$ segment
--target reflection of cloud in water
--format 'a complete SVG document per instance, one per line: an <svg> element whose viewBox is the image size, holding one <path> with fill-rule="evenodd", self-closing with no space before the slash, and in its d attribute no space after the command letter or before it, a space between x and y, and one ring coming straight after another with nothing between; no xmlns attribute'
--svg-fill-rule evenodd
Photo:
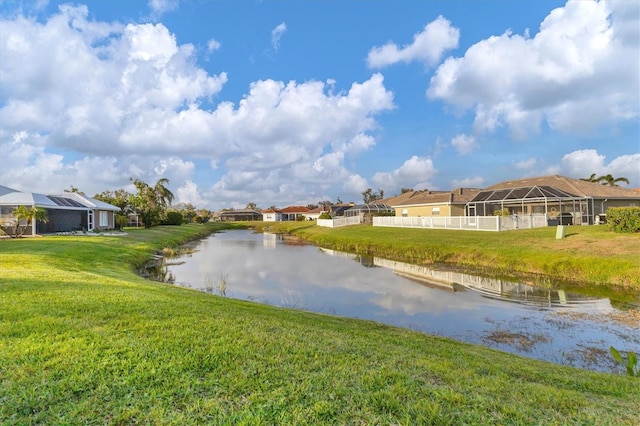
<svg viewBox="0 0 640 426"><path fill-rule="evenodd" d="M278 245L276 250L246 251L248 247L256 248L256 241L261 235L247 233L236 241L225 241L234 234L226 233L203 241L187 264L171 267L179 282L187 283L196 288L204 288L206 276L216 278L222 274L226 279L228 296L258 300L280 300L287 290L303 293L310 304L334 305L347 304L361 305L370 303L386 310L408 314L444 312L450 306L455 295L447 291L430 288L400 276L385 268L365 268L352 261L358 257L351 255L325 256L315 247ZM465 297L457 297L455 309L477 309L477 300L467 302ZM273 234L263 237L268 242L267 246L272 249Z"/></svg>

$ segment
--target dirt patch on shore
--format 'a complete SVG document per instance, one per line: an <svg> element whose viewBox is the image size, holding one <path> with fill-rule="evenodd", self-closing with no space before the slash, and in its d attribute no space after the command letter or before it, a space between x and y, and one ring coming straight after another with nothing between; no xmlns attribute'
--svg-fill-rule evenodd
<svg viewBox="0 0 640 426"><path fill-rule="evenodd" d="M573 319L578 319L596 321L604 323L605 322L611 322L637 328L640 328L640 310L632 309L627 311L617 311L604 314L600 313L596 314L583 312L574 312L566 311L557 312L557 315L562 316L567 316Z"/></svg>

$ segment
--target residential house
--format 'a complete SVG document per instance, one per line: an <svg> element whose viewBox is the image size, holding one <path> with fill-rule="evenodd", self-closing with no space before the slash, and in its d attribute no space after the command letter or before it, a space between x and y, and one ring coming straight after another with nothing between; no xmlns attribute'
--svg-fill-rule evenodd
<svg viewBox="0 0 640 426"><path fill-rule="evenodd" d="M386 204L375 201L371 203L367 204L355 205L350 208L344 212L344 217L359 217L360 223L367 223L371 224L373 216L382 215L392 215L395 213L395 209Z"/></svg>
<svg viewBox="0 0 640 426"><path fill-rule="evenodd" d="M299 216L305 217L306 214L311 210L306 207L302 206L290 206L280 210L281 216L282 221L297 221Z"/></svg>
<svg viewBox="0 0 640 426"><path fill-rule="evenodd" d="M220 221L260 221L264 219L262 213L252 209L241 209L239 210L224 211L219 214Z"/></svg>
<svg viewBox="0 0 640 426"><path fill-rule="evenodd" d="M602 222L608 208L615 207L640 206L640 194L632 189L606 185L557 175L551 175L506 181L490 186L479 192L467 203L467 216L479 216L492 215L496 211L502 211L506 210L513 215L545 214L551 221L562 221L564 216L568 216L570 224L592 224Z"/></svg>
<svg viewBox="0 0 640 426"><path fill-rule="evenodd" d="M26 234L32 235L46 233L77 231L90 231L115 228L115 213L120 211L120 208L78 193L66 193L54 195L46 195L37 193L20 191L0 185L0 219L6 222L15 223L14 210L19 206L43 208L47 214L48 222L39 222L27 229Z"/></svg>
<svg viewBox="0 0 640 426"><path fill-rule="evenodd" d="M330 207L322 205L314 209L309 210L305 215L306 220L317 220L321 214L325 212L329 213L329 208Z"/></svg>
<svg viewBox="0 0 640 426"><path fill-rule="evenodd" d="M274 222L282 221L282 214L280 210L276 209L268 209L266 210L262 210L263 220L263 221Z"/></svg>
<svg viewBox="0 0 640 426"><path fill-rule="evenodd" d="M442 216L464 216L467 203L482 190L475 188L458 188L451 191L435 191L427 190L408 193L402 198L398 200L387 201L395 210L396 216L409 217Z"/></svg>
<svg viewBox="0 0 640 426"><path fill-rule="evenodd" d="M345 211L349 209L355 205L355 203L351 202L352 203L348 203L334 204L329 207L329 212L332 218L343 216L344 216L345 212Z"/></svg>

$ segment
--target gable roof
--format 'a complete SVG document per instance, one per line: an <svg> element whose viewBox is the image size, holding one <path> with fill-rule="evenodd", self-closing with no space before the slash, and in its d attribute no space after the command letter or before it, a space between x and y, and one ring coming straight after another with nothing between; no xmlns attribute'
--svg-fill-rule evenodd
<svg viewBox="0 0 640 426"><path fill-rule="evenodd" d="M94 209L103 210L118 211L122 210L118 207L101 201L83 194L72 192L67 192L62 194L49 196L50 198L54 197L59 198L63 198L68 200L72 200L84 206Z"/></svg>
<svg viewBox="0 0 640 426"><path fill-rule="evenodd" d="M432 204L465 204L469 201L481 191L481 189L473 188L458 188L451 191L422 191L395 205L398 206L406 206Z"/></svg>
<svg viewBox="0 0 640 426"><path fill-rule="evenodd" d="M390 197L384 198L376 201L376 202L388 205L392 207L399 205L412 198L415 197L427 190L423 191L408 191L404 193Z"/></svg>
<svg viewBox="0 0 640 426"><path fill-rule="evenodd" d="M639 194L632 189L605 185L557 175L544 176L504 181L486 188L486 190L512 189L530 187L534 186L555 188L570 194L581 197L602 198L630 198L639 199Z"/></svg>
<svg viewBox="0 0 640 426"><path fill-rule="evenodd" d="M116 211L120 211L120 208L86 196L76 193L67 193L56 195L46 195L38 193L20 191L4 186L0 185L0 205L28 206L32 206L51 209L69 209L73 210L82 209L94 209Z"/></svg>
<svg viewBox="0 0 640 426"><path fill-rule="evenodd" d="M280 210L281 213L307 213L310 211L307 207L301 206L290 206Z"/></svg>

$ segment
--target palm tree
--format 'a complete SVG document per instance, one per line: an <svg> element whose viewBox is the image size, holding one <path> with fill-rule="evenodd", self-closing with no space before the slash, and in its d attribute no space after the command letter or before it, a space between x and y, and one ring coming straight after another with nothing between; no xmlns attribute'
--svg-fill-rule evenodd
<svg viewBox="0 0 640 426"><path fill-rule="evenodd" d="M130 195L130 204L134 207L135 211L143 221L145 228L149 228L153 225L158 224L166 213L166 209L171 203L174 197L173 193L165 186L169 183L169 179L163 178L159 179L153 188L146 183L138 179L132 180L138 191L137 194Z"/></svg>
<svg viewBox="0 0 640 426"><path fill-rule="evenodd" d="M579 180L590 182L594 182L594 183L598 182L600 178L596 178L596 173L594 173L588 178L582 178Z"/></svg>
<svg viewBox="0 0 640 426"><path fill-rule="evenodd" d="M27 229L31 224L39 221L44 223L48 222L47 212L44 209L37 207L28 208L27 206L18 206L13 212L13 214L16 218L14 233L14 237L22 237ZM25 225L20 232L20 222L23 220L27 221Z"/></svg>
<svg viewBox="0 0 640 426"><path fill-rule="evenodd" d="M158 180L153 188L153 191L158 201L158 203L164 207L168 207L172 202L174 198L174 194L165 186L169 184L169 180L166 178L162 178Z"/></svg>
<svg viewBox="0 0 640 426"><path fill-rule="evenodd" d="M604 176L600 176L597 180L597 182L601 182L603 186L604 185L615 186L620 186L616 183L619 182L624 182L629 185L629 180L625 177L614 178L611 174L608 174Z"/></svg>

